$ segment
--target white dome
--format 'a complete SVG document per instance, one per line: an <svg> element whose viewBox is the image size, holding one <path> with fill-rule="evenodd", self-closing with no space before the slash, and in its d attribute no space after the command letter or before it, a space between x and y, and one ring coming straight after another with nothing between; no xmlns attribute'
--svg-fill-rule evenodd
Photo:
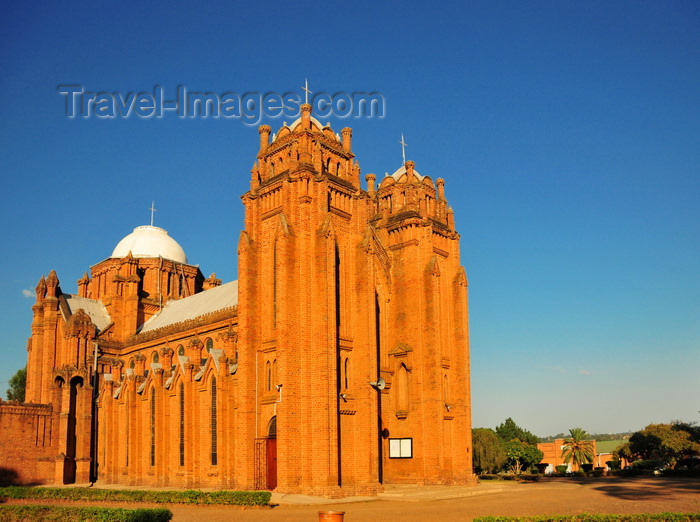
<svg viewBox="0 0 700 522"><path fill-rule="evenodd" d="M161 228L153 226L140 226L135 228L133 232L122 239L115 248L112 254L111 258L121 258L126 257L130 251L134 257L143 258L160 257L181 263L187 263L187 258L184 251L180 245L168 235L167 231Z"/></svg>
<svg viewBox="0 0 700 522"><path fill-rule="evenodd" d="M407 173L405 166L402 166L394 172L391 176L392 177L393 177L395 181L399 181L402 176ZM415 170L414 170L414 174L419 181L423 179L425 177L421 175Z"/></svg>

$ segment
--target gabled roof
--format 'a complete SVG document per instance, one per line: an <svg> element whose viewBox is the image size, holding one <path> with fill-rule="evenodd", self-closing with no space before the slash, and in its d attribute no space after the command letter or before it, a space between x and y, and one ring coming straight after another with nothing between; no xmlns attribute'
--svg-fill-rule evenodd
<svg viewBox="0 0 700 522"><path fill-rule="evenodd" d="M74 314L79 308L85 311L99 331L103 330L112 322L107 310L101 301L70 294L61 294L68 308L69 316Z"/></svg>
<svg viewBox="0 0 700 522"><path fill-rule="evenodd" d="M238 305L238 281L233 281L211 289L207 290L186 298L168 301L161 311L145 322L139 333L144 333L209 314L224 309Z"/></svg>

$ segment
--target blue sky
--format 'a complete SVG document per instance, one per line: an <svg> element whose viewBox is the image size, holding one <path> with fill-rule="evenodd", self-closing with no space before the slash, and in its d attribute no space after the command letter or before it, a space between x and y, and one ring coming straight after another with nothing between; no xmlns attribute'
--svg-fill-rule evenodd
<svg viewBox="0 0 700 522"><path fill-rule="evenodd" d="M0 173L0 216L7 236L1 247L0 328L4 335L0 389L26 359L33 291L40 276L55 268L65 292L76 292L76 282L90 266L108 257L120 239L149 220L148 206L155 200L155 224L164 227L184 247L190 261L228 281L236 278L236 243L244 215L239 196L246 192L258 142L257 129L236 119L125 118L67 118L58 85L75 84L93 92L150 92L156 84L172 95L180 84L195 92L300 92L306 77L313 92L380 92L386 100L385 118L329 119L334 129L353 127L353 148L364 174L392 172L401 165L401 132L419 173L446 179L446 195L454 210L469 281L474 426L495 426L509 416L538 435L554 434L578 425L592 432L635 430L653 422L700 420L700 84L700 8L696 2L520 2L386 2L262 4L256 2L144 3L127 1L112 5L43 2L6 4L0 23ZM266 119L275 131L283 121Z"/></svg>

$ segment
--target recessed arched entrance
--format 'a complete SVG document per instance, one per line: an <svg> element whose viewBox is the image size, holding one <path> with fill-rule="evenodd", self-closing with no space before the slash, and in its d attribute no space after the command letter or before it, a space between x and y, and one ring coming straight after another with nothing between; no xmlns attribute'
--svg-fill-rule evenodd
<svg viewBox="0 0 700 522"><path fill-rule="evenodd" d="M267 479L267 489L272 490L276 488L277 484L277 437L276 416L273 416L268 425L268 434L266 442L266 457Z"/></svg>
<svg viewBox="0 0 700 522"><path fill-rule="evenodd" d="M83 379L80 377L75 377L70 380L69 401L65 446L65 452L63 480L64 484L71 484L76 482L76 456L77 442L76 438L77 418L78 389L83 387Z"/></svg>

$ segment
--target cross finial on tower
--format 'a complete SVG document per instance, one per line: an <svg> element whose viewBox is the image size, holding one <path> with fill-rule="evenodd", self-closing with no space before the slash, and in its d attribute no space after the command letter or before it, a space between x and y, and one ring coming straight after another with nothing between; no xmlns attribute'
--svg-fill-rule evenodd
<svg viewBox="0 0 700 522"><path fill-rule="evenodd" d="M309 94L310 94L313 92L308 89L308 79L305 79L305 85L302 89L304 92L305 90L305 104L307 104L309 103L308 98Z"/></svg>
<svg viewBox="0 0 700 522"><path fill-rule="evenodd" d="M151 216L150 225L153 226L154 220L154 212L157 211L154 207L154 203L152 200L152 204L151 206L148 210L152 211L151 212Z"/></svg>
<svg viewBox="0 0 700 522"><path fill-rule="evenodd" d="M407 144L405 143L404 136L405 135L401 134L401 141L399 142L402 146L402 150L403 164L407 163L406 162L405 147L406 149Z"/></svg>

